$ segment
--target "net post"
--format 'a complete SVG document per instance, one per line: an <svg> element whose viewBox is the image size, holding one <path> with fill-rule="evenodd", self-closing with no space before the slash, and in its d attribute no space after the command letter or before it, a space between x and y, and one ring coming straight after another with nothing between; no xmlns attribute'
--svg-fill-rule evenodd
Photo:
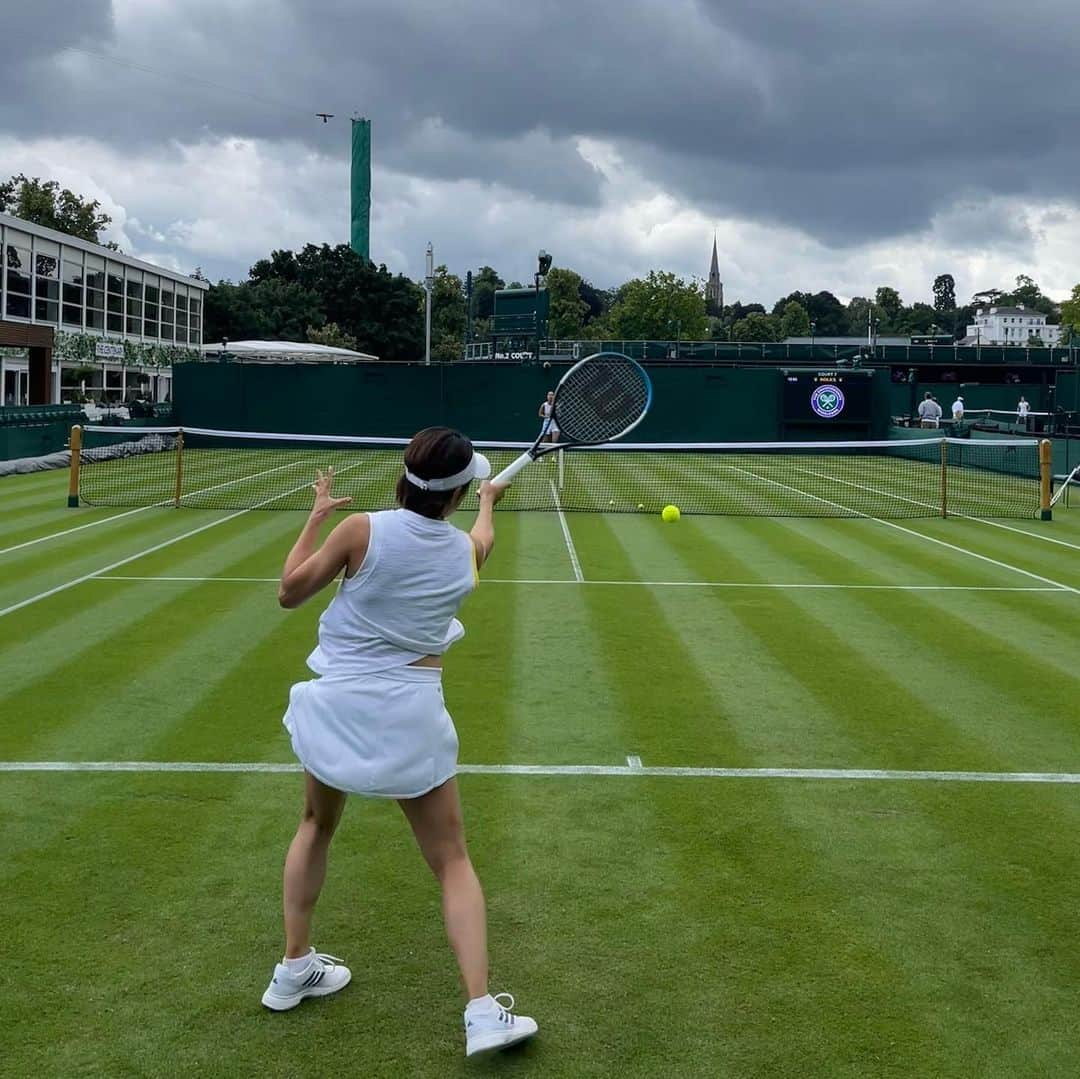
<svg viewBox="0 0 1080 1079"><path fill-rule="evenodd" d="M1052 442L1047 439L1042 439L1039 444L1040 494L1040 519L1044 521L1052 520Z"/></svg>
<svg viewBox="0 0 1080 1079"><path fill-rule="evenodd" d="M79 485L81 461L82 437L82 426L75 425L71 428L70 437L70 455L69 484L67 504L68 508L79 508Z"/></svg>
<svg viewBox="0 0 1080 1079"><path fill-rule="evenodd" d="M177 434L176 445L177 455L175 489L174 500L174 508L179 508L182 495L183 477L183 453L184 445L183 430L179 429Z"/></svg>
<svg viewBox="0 0 1080 1079"><path fill-rule="evenodd" d="M941 477L940 484L941 508L941 517L947 518L947 490L948 442L946 438L941 438L940 443Z"/></svg>

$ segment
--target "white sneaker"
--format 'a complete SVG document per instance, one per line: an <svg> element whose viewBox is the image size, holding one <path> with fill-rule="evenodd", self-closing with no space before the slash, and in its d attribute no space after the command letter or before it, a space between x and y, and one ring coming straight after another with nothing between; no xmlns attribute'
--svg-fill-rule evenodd
<svg viewBox="0 0 1080 1079"><path fill-rule="evenodd" d="M294 974L284 962L277 964L271 981L262 998L262 1004L271 1010L282 1011L294 1008L305 998L329 995L345 987L351 981L351 971L340 960L330 955L318 953L311 949L310 962L302 971Z"/></svg>
<svg viewBox="0 0 1080 1079"><path fill-rule="evenodd" d="M530 1017L510 1014L515 1002L510 993L501 993L491 998L493 1003L488 1008L472 1007L466 1009L464 1017L467 1057L506 1048L535 1035L539 1025ZM509 1001L504 1006L503 1000Z"/></svg>

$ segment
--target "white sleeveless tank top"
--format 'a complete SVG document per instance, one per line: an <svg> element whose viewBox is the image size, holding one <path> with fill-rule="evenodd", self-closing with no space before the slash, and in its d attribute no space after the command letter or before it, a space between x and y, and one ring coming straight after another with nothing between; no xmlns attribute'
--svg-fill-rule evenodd
<svg viewBox="0 0 1080 1079"><path fill-rule="evenodd" d="M407 665L424 656L442 654L465 633L456 613L461 603L477 584L475 553L471 538L445 520L433 520L406 509L370 513L370 539L362 566L353 577L343 579L337 592L319 620L318 645L308 658L308 666L319 675L331 677L367 674Z"/></svg>

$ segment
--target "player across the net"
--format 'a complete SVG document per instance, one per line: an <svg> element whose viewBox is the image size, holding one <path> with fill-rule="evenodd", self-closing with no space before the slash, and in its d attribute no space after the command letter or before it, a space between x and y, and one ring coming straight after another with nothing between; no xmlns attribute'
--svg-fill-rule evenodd
<svg viewBox="0 0 1080 1079"><path fill-rule="evenodd" d="M687 514L906 518L956 513L968 516L1031 518L1049 511L1052 494L1049 444L1030 440L938 438L851 442L746 443L622 443L574 448L542 458L517 476L502 505L508 510L619 513L657 512L671 502ZM72 454L72 497L87 504L114 506L166 505L211 509L303 509L305 478L332 465L339 490L365 509L391 507L406 440L166 428L88 427L77 430L78 451ZM530 448L526 443L476 442L498 471Z"/></svg>

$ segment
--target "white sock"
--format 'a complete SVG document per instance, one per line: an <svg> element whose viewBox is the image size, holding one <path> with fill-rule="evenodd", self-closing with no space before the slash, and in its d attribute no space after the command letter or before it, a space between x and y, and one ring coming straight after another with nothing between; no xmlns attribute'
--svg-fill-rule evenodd
<svg viewBox="0 0 1080 1079"><path fill-rule="evenodd" d="M489 1011L496 1007L496 1003L493 997L489 993L487 995L470 1000L467 1005L466 1011Z"/></svg>
<svg viewBox="0 0 1080 1079"><path fill-rule="evenodd" d="M314 954L314 948L311 948L308 953L303 956L296 958L285 957L283 961L290 973L295 974L302 972L310 965L312 955Z"/></svg>

